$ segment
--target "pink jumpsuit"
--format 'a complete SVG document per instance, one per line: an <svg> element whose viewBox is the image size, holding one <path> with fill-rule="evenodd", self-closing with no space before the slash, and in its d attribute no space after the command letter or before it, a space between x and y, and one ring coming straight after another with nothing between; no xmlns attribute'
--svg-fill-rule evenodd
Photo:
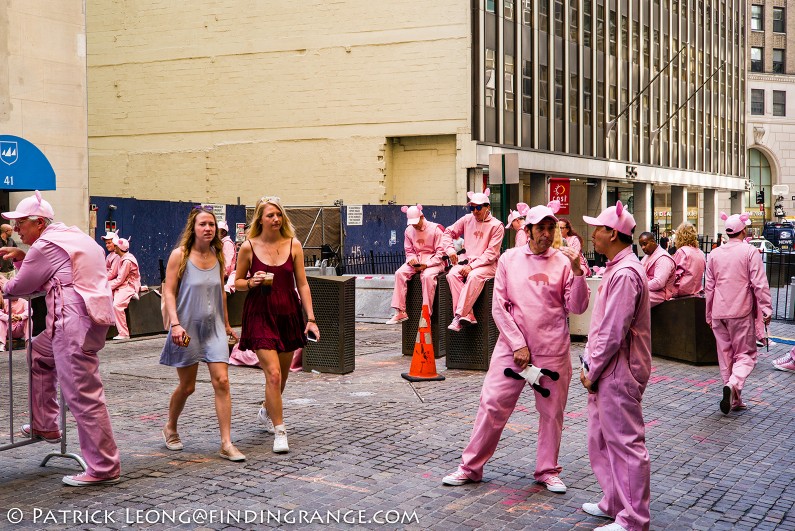
<svg viewBox="0 0 795 531"><path fill-rule="evenodd" d="M110 283L110 287L113 293L113 307L117 330L120 336L129 337L130 334L126 319L125 310L129 305L130 300L137 295L140 290L141 284L141 279L138 264L136 259L130 252L126 252L121 258L117 276Z"/></svg>
<svg viewBox="0 0 795 531"><path fill-rule="evenodd" d="M27 328L29 321L28 315L29 307L29 303L24 299L16 299L11 302L11 315L18 315L23 319L16 321L12 321L11 327L12 337L15 339L26 338ZM7 344L8 338L8 325L9 321L8 302L6 299L4 309L0 311L0 343Z"/></svg>
<svg viewBox="0 0 795 531"><path fill-rule="evenodd" d="M442 225L423 219L423 226L422 230L417 230L411 225L407 226L404 236L404 246L407 263L402 265L395 273L395 286L391 303L391 307L403 312L406 308L407 283L416 273L415 268L407 264L411 259L428 266L420 275L423 305L427 305L429 309L429 314L432 313L438 274L444 270L442 259L444 252L442 245L442 239L444 234Z"/></svg>
<svg viewBox="0 0 795 531"><path fill-rule="evenodd" d="M4 291L8 295L21 296L46 290L47 317L45 331L33 338L31 376L32 429L45 432L58 430L59 408L57 398L56 381L60 386L66 403L75 419L81 449L90 475L102 479L114 478L120 475L119 453L114 439L99 370L98 352L104 345L108 328L113 322L112 300L104 269L102 251L91 238L75 227L67 227L59 222L47 227L28 251L16 277L6 284Z"/></svg>
<svg viewBox="0 0 795 531"><path fill-rule="evenodd" d="M228 235L222 238L224 262L224 278L228 278L235 270L236 264L236 247L230 236Z"/></svg>
<svg viewBox="0 0 795 531"><path fill-rule="evenodd" d="M650 462L645 443L645 430L641 402L651 371L650 313L648 288L645 270L628 246L607 263L593 310L584 358L588 366L587 376L591 382L598 384L597 392L588 394L588 450L592 468L604 494L598 505L603 512L615 518L616 522L628 530L648 530L650 523Z"/></svg>
<svg viewBox="0 0 795 531"><path fill-rule="evenodd" d="M117 276L118 272L119 265L120 259L119 255L115 252L110 252L106 257L105 262L108 280L113 280Z"/></svg>
<svg viewBox="0 0 795 531"><path fill-rule="evenodd" d="M646 255L642 258L641 263L644 267L647 276L650 302L650 307L653 307L671 298L674 290L675 274L676 265L674 260L668 252L658 245L655 250L651 255Z"/></svg>
<svg viewBox="0 0 795 531"><path fill-rule="evenodd" d="M703 294L703 279L706 266L706 260L704 254L701 250L691 246L684 246L677 249L673 257L676 266L673 297L684 297Z"/></svg>
<svg viewBox="0 0 795 531"><path fill-rule="evenodd" d="M738 238L730 238L728 242L710 252L706 270L706 319L712 328L717 344L719 367L724 385L731 385L736 390L737 400L731 406L737 406L742 402L739 397L746 379L755 366L757 358L755 320L761 315L772 316L771 296L762 258L757 249Z"/></svg>
<svg viewBox="0 0 795 531"><path fill-rule="evenodd" d="M561 252L550 248L543 254L535 255L526 247L509 249L499 259L495 282L492 310L495 323L500 332L483 385L478 411L470 441L463 453L460 468L471 480L478 481L482 479L484 465L494 454L503 430L526 384L526 380L515 380L504 375L504 368L520 369L514 362L514 352L525 346L530 350L530 362L537 367L557 371L561 375L557 382L543 375L540 384L550 390L552 394L546 399L534 391L535 405L539 415L539 422L535 477L536 481L543 481L552 476L558 476L562 469L557 463L563 426L563 418L572 372L570 357L570 339L567 321L568 313L581 314L588 308L590 292L584 275L574 276L568 259Z"/></svg>
<svg viewBox="0 0 795 531"><path fill-rule="evenodd" d="M465 278L459 273L464 266L458 265L452 267L447 275L452 297L454 314L462 317L470 315L473 306L481 292L486 280L493 278L496 272L504 231L504 225L490 214L482 222L478 222L472 213L465 215L445 230L442 246L448 255L455 253L454 241L460 237L464 238L466 250L465 256L461 255L460 260L468 259L468 266L473 269Z"/></svg>
<svg viewBox="0 0 795 531"><path fill-rule="evenodd" d="M515 239L515 243L514 247L522 247L527 244L528 238L523 226L516 232Z"/></svg>

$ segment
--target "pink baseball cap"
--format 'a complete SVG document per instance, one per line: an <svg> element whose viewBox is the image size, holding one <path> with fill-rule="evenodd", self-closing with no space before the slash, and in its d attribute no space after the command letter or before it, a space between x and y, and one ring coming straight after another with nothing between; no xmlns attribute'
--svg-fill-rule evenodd
<svg viewBox="0 0 795 531"><path fill-rule="evenodd" d="M18 219L36 216L50 219L54 219L54 211L50 203L43 199L40 192L36 190L34 195L21 200L14 211L2 213L2 217L6 219Z"/></svg>
<svg viewBox="0 0 795 531"><path fill-rule="evenodd" d="M108 231L105 236L101 236L101 239L106 240L114 240L118 239L118 235L114 232L112 231Z"/></svg>
<svg viewBox="0 0 795 531"><path fill-rule="evenodd" d="M505 224L505 228L510 228L511 224L517 219L524 217L522 211L526 211L528 209L528 205L525 203L517 203L517 210L510 210L510 213L508 217L507 223Z"/></svg>
<svg viewBox="0 0 795 531"><path fill-rule="evenodd" d="M220 230L225 230L228 232L229 232L228 225L226 221L220 221L219 223L218 221L217 228Z"/></svg>
<svg viewBox="0 0 795 531"><path fill-rule="evenodd" d="M490 192L490 188L486 188L482 193L478 193L470 191L466 193L469 200L467 204L476 205L490 204L490 198L489 200Z"/></svg>
<svg viewBox="0 0 795 531"><path fill-rule="evenodd" d="M615 206L608 207L596 218L587 216L583 216L583 220L589 225L596 226L603 226L612 228L623 234L631 236L636 224L634 217L625 209L621 201L618 201Z"/></svg>
<svg viewBox="0 0 795 531"><path fill-rule="evenodd" d="M123 252L127 252L129 249L130 244L129 239L121 238L118 239L113 242L116 246L120 248Z"/></svg>
<svg viewBox="0 0 795 531"><path fill-rule="evenodd" d="M422 211L423 208L421 204L417 204L416 206L405 206L401 207L401 211L406 214L407 218L407 225L414 225L419 223L421 217L423 216Z"/></svg>
<svg viewBox="0 0 795 531"><path fill-rule="evenodd" d="M746 226L751 225L750 215L748 213L736 214L730 216L723 212L720 212L720 219L725 220L725 232L730 235L737 234L746 228Z"/></svg>
<svg viewBox="0 0 795 531"><path fill-rule="evenodd" d="M529 209L525 204L525 212L523 212L525 219L525 225L531 225L539 223L543 219L548 217L552 219L557 223L558 219L555 215L560 209L560 203L558 200L554 200L545 205L538 205Z"/></svg>

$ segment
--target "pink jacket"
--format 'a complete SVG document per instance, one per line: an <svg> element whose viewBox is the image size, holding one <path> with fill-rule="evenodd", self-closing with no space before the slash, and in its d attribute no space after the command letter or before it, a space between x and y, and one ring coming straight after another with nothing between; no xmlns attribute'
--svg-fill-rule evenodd
<svg viewBox="0 0 795 531"><path fill-rule="evenodd" d="M611 374L618 363L626 364L637 383L645 390L651 371L651 350L650 313L648 285L644 268L633 253L631 247L627 247L607 263L598 290L596 302L592 312L588 341L585 350L584 357L589 367L587 376L591 382L596 382L604 374Z"/></svg>
<svg viewBox="0 0 795 531"><path fill-rule="evenodd" d="M672 256L659 245L651 255L646 255L642 258L641 263L644 267L648 281L648 287L650 292L663 292L659 294L665 300L670 299L674 291L675 273L676 265Z"/></svg>
<svg viewBox="0 0 795 531"><path fill-rule="evenodd" d="M119 262L120 256L114 252L110 252L106 257L105 261L108 278L109 281L114 279L118 275Z"/></svg>
<svg viewBox="0 0 795 531"><path fill-rule="evenodd" d="M135 294L140 291L141 283L141 279L137 260L129 251L121 257L117 276L109 282L111 290L115 291L121 287L127 285L134 289Z"/></svg>
<svg viewBox="0 0 795 531"><path fill-rule="evenodd" d="M420 263L433 267L441 265L444 254L444 250L442 244L444 233L444 228L440 225L425 219L423 222L423 230L417 230L411 225L407 226L404 235L404 247L407 263L412 260L416 260Z"/></svg>
<svg viewBox="0 0 795 531"><path fill-rule="evenodd" d="M571 269L571 263L563 254L551 248L541 255L534 255L526 246L507 250L499 259L495 279L492 312L495 323L500 332L498 343L507 344L513 352L527 345L531 354L531 361L536 357L569 357L570 339L567 318L569 313L581 314L588 308L590 292L584 275L574 276Z"/></svg>
<svg viewBox="0 0 795 531"><path fill-rule="evenodd" d="M703 292L703 279L706 266L706 260L703 252L695 247L688 246L684 246L677 249L673 257L674 261L676 265L673 297L684 297L694 295L701 295Z"/></svg>
<svg viewBox="0 0 795 531"><path fill-rule="evenodd" d="M236 265L236 251L235 244L228 235L222 239L224 262L224 276L229 277L235 269Z"/></svg>
<svg viewBox="0 0 795 531"><path fill-rule="evenodd" d="M455 253L454 240L462 236L464 237L466 251L465 256L459 257L468 259L468 265L474 269L478 267L488 266L496 263L499 257L504 231L504 225L490 214L483 222L478 222L472 214L467 214L445 230L442 244L446 253L450 255Z"/></svg>
<svg viewBox="0 0 795 531"><path fill-rule="evenodd" d="M771 296L762 258L757 249L738 238L730 238L728 242L712 250L707 261L705 295L706 293L706 319L709 324L714 320L745 317L755 310L754 317L758 317L760 309L764 316L772 316Z"/></svg>
<svg viewBox="0 0 795 531"><path fill-rule="evenodd" d="M519 229L521 230L516 231L515 239L515 243L514 247L521 247L527 244L528 238L524 228Z"/></svg>

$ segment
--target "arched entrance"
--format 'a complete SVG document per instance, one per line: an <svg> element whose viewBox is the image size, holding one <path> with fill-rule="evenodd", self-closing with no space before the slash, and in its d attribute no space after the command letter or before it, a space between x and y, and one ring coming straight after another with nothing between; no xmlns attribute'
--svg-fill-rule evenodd
<svg viewBox="0 0 795 531"><path fill-rule="evenodd" d="M752 227L756 230L757 234L761 234L764 224L764 220L771 220L772 188L772 174L770 162L765 154L761 151L752 147L748 152L747 176L751 184L751 193L747 194L747 211L754 214ZM764 191L764 211L760 211L760 207L757 203L757 192Z"/></svg>

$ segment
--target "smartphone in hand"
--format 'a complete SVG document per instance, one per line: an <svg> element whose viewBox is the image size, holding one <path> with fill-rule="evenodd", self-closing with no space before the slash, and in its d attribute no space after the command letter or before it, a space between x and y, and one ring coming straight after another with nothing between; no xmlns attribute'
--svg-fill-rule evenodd
<svg viewBox="0 0 795 531"><path fill-rule="evenodd" d="M307 334L306 336L307 340L312 342L316 342L319 340L318 339L314 332L310 330Z"/></svg>

